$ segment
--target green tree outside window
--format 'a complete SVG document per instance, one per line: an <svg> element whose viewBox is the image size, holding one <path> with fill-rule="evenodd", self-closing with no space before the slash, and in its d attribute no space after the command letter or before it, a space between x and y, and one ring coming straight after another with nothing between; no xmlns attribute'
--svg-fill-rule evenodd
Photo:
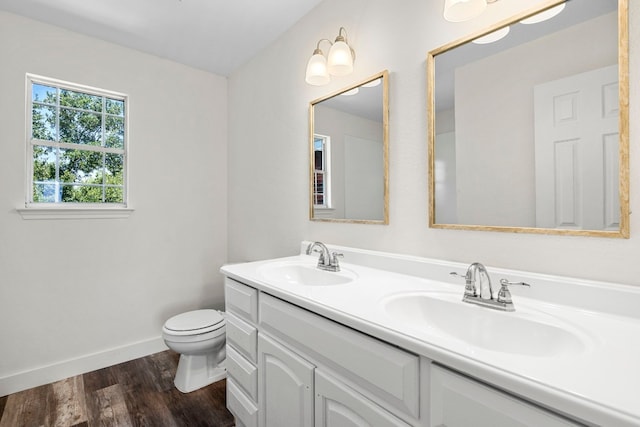
<svg viewBox="0 0 640 427"><path fill-rule="evenodd" d="M33 81L31 85L31 135L30 142L32 150L32 203L103 203L125 204L125 100L104 95L98 95Z"/></svg>

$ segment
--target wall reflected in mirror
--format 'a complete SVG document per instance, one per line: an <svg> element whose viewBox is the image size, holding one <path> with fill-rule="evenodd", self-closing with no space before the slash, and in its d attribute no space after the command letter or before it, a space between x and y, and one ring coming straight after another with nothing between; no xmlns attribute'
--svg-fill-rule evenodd
<svg viewBox="0 0 640 427"><path fill-rule="evenodd" d="M486 44L475 44L472 39L454 43L431 52L429 56L430 120L430 226L438 228L476 229L557 234L580 234L628 237L628 93L626 0L620 0L620 17L617 0L569 0L562 12L551 19L534 24L521 23L522 16L515 17L509 24L510 31L500 40ZM507 25L503 23L484 32L479 37L497 31Z"/></svg>
<svg viewBox="0 0 640 427"><path fill-rule="evenodd" d="M388 72L384 71L356 84L310 103L310 197L311 201L310 216L311 220L388 224Z"/></svg>

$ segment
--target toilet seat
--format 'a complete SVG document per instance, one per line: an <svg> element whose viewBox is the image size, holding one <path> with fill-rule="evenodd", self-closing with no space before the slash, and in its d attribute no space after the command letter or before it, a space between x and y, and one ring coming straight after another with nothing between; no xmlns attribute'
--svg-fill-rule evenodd
<svg viewBox="0 0 640 427"><path fill-rule="evenodd" d="M201 309L187 312L174 316L167 320L163 328L163 332L168 335L175 336L189 336L205 334L224 328L225 322L223 315L216 310L208 309ZM210 334L216 336L220 334Z"/></svg>

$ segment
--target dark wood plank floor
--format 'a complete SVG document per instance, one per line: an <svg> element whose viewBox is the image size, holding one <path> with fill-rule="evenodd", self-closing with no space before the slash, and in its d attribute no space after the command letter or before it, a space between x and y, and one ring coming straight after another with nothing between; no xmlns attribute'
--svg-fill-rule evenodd
<svg viewBox="0 0 640 427"><path fill-rule="evenodd" d="M179 355L171 351L160 353L20 392L0 398L0 427L12 427L53 426L58 427L125 426L180 427L184 426L221 427L235 426L233 418L226 408L225 380L220 381L202 389L186 394L179 392L172 383L176 369Z"/></svg>

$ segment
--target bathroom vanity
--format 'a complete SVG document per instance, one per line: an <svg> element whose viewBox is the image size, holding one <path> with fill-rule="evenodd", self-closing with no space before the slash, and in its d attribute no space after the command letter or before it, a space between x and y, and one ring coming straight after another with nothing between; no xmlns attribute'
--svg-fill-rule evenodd
<svg viewBox="0 0 640 427"><path fill-rule="evenodd" d="M463 274L468 266L464 264L332 246L330 250L345 254L338 272L317 269L318 256L304 254L309 242L302 243L300 256L224 266L227 321L227 405L239 426L516 426L636 426L640 425L640 320L636 311L640 303L640 290L635 287L488 268L494 286L502 279L528 282L532 287L512 289L515 312L504 312L462 302L464 282L448 274L453 271Z"/></svg>

